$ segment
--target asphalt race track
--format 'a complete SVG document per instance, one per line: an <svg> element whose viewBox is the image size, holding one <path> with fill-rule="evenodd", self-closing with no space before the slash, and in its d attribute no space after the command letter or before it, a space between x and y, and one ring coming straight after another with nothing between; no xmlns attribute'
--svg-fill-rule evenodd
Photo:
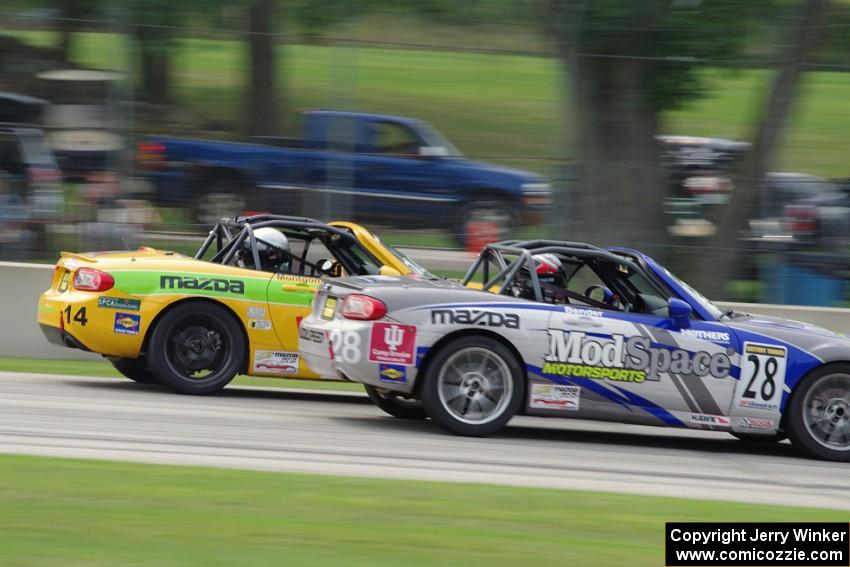
<svg viewBox="0 0 850 567"><path fill-rule="evenodd" d="M473 482L692 497L850 509L850 464L819 462L800 457L787 442L769 447L743 443L726 434L649 428L553 419L517 417L503 433L487 439L458 438L445 434L429 422L405 422L384 415L360 394L313 392L267 388L230 388L220 395L208 397L179 396L154 386L145 386L122 380L28 374L0 373L0 452L8 453L165 463L392 478Z"/></svg>

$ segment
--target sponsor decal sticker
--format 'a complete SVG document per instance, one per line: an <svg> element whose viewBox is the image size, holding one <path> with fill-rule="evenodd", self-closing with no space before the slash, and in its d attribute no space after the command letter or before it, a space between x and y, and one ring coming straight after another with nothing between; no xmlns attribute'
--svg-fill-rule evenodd
<svg viewBox="0 0 850 567"><path fill-rule="evenodd" d="M368 359L373 362L382 362L412 366L415 362L416 326L410 325L378 322L372 325Z"/></svg>
<svg viewBox="0 0 850 567"><path fill-rule="evenodd" d="M130 313L116 312L115 317L113 331L118 334L134 335L138 335L140 330L140 315Z"/></svg>
<svg viewBox="0 0 850 567"><path fill-rule="evenodd" d="M731 339L729 333L726 332L690 329L682 329L681 333L687 336L703 340L714 342L728 343Z"/></svg>
<svg viewBox="0 0 850 567"><path fill-rule="evenodd" d="M690 414L689 422L693 424L726 427L730 426L731 422L728 417L715 415L703 414Z"/></svg>
<svg viewBox="0 0 850 567"><path fill-rule="evenodd" d="M431 324L439 324L472 325L494 327L503 327L513 329L518 329L520 324L520 319L518 315L513 313L503 313L474 309L435 309L431 311Z"/></svg>
<svg viewBox="0 0 850 567"><path fill-rule="evenodd" d="M313 284L317 286L321 284L321 280L317 278L306 276L287 274L283 274L279 276L281 280L305 284Z"/></svg>
<svg viewBox="0 0 850 567"><path fill-rule="evenodd" d="M272 324L270 320L262 319L249 319L249 327L253 329L260 330L269 330L272 328Z"/></svg>
<svg viewBox="0 0 850 567"><path fill-rule="evenodd" d="M248 317L252 319L266 319L266 311L264 307L256 306L249 306L247 313Z"/></svg>
<svg viewBox="0 0 850 567"><path fill-rule="evenodd" d="M581 388L576 386L571 386L551 384L532 383L529 404L529 408L550 409L554 409L568 411L578 411L580 407L580 396Z"/></svg>
<svg viewBox="0 0 850 567"><path fill-rule="evenodd" d="M326 320L331 320L334 316L338 300L332 297L327 297L324 305L322 311L322 318Z"/></svg>
<svg viewBox="0 0 850 567"><path fill-rule="evenodd" d="M244 282L240 280L230 279L201 277L170 275L162 275L160 278L160 289L201 290L230 293L240 295L244 295Z"/></svg>
<svg viewBox="0 0 850 567"><path fill-rule="evenodd" d="M302 325L300 328L299 333L300 338L306 340L310 342L319 343L323 343L325 336L321 331L309 328Z"/></svg>
<svg viewBox="0 0 850 567"><path fill-rule="evenodd" d="M627 339L622 335L615 334L608 338L589 336L585 333L558 329L549 329L550 344L548 353L544 356L543 373L550 375L602 379L630 382L659 381L662 374L672 373L693 375L700 377L726 378L732 367L730 356L724 352L712 354L704 351L692 352L678 348L664 347L653 347L649 338L641 336L632 336Z"/></svg>
<svg viewBox="0 0 850 567"><path fill-rule="evenodd" d="M297 374L300 354L296 352L282 351L256 350L254 356L253 371L258 373L273 374Z"/></svg>
<svg viewBox="0 0 850 567"><path fill-rule="evenodd" d="M772 430L776 429L776 422L771 419L764 418L742 417L738 422L738 428L752 430Z"/></svg>
<svg viewBox="0 0 850 567"><path fill-rule="evenodd" d="M398 384L402 384L406 383L406 367L402 365L386 364L379 364L379 378L381 382L384 382Z"/></svg>
<svg viewBox="0 0 850 567"><path fill-rule="evenodd" d="M588 308L568 306L564 306L564 314L571 315L581 317L604 317L604 312L600 310Z"/></svg>
<svg viewBox="0 0 850 567"><path fill-rule="evenodd" d="M117 309L135 311L140 311L140 300L104 296L98 297L98 307L102 308Z"/></svg>

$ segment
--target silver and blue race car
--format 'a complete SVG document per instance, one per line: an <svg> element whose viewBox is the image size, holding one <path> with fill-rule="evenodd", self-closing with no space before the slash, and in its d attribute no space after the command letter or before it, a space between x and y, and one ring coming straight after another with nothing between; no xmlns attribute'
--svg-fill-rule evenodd
<svg viewBox="0 0 850 567"><path fill-rule="evenodd" d="M327 281L316 296L312 313L300 323L300 349L307 364L320 375L362 382L373 401L388 413L405 418L429 417L447 431L460 435L483 436L500 430L515 414L566 417L728 432L742 439L770 442L790 438L794 445L812 457L850 462L850 339L819 327L787 320L721 310L646 254L623 248L603 249L582 243L538 240L503 242L486 246L461 282L432 278L361 276Z"/></svg>

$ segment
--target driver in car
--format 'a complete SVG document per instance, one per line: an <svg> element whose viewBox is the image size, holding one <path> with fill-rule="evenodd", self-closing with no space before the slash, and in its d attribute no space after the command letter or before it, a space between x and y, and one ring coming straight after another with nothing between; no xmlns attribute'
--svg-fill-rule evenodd
<svg viewBox="0 0 850 567"><path fill-rule="evenodd" d="M290 252L288 238L282 232L270 227L263 227L254 231L254 237L257 243L257 248L260 264L255 268L263 271L275 273L289 273L292 260ZM250 239L246 238L243 244L243 255L246 261L253 263Z"/></svg>
<svg viewBox="0 0 850 567"><path fill-rule="evenodd" d="M597 286L591 286L583 295L568 289L568 278L562 262L557 255L549 253L535 255L532 257L535 263L535 269L542 293L544 302L554 304L571 304L570 299L578 303L604 309L613 309L618 310L622 309L618 297L605 287ZM534 299L534 293L531 287L530 275L524 266L522 269L525 273L525 289L518 295L529 299ZM588 296L594 289L601 287L603 294L601 302Z"/></svg>

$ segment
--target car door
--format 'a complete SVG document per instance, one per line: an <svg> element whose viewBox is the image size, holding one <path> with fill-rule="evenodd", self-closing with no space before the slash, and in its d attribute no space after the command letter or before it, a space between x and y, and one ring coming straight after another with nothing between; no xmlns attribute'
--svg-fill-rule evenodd
<svg viewBox="0 0 850 567"><path fill-rule="evenodd" d="M419 148L426 144L415 131L407 125L395 122L375 120L369 122L370 152L358 154L355 179L359 194L355 207L359 218L392 217L399 219L425 219L442 213L450 200L438 180L442 162L438 159L419 155Z"/></svg>
<svg viewBox="0 0 850 567"><path fill-rule="evenodd" d="M673 329L669 319L657 315L626 313L574 306L565 306L563 312L552 312L549 325L549 349L544 359L543 373L563 378L585 389L582 395L583 411L599 417L623 416L630 421L669 425L691 425L714 420L721 426L725 420L715 417L727 415L735 389L739 346L736 336L721 324L693 320L690 329Z"/></svg>

